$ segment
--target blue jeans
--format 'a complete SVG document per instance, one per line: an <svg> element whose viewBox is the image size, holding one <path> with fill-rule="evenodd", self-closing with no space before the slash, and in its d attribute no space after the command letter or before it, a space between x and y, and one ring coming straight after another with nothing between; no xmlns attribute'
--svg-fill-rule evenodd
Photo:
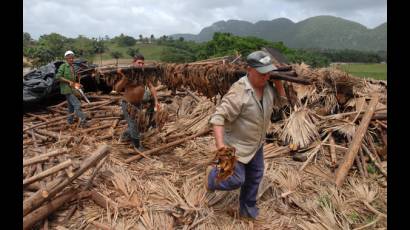
<svg viewBox="0 0 410 230"><path fill-rule="evenodd" d="M263 176L264 168L263 145L256 153L249 163L245 164L238 162L236 163L233 175L229 177L225 180L220 182L216 184L217 168L213 168L208 176L208 188L212 190L222 190L226 191L233 190L240 188L240 214L243 216L255 218L259 214L259 210L256 206L256 199L260 182L261 182Z"/></svg>
<svg viewBox="0 0 410 230"><path fill-rule="evenodd" d="M140 139L140 134L138 129L138 125L136 121L130 117L128 113L127 106L128 103L124 100L121 101L121 106L125 121L126 119L128 126L127 130L122 134L126 137L130 137L132 139Z"/></svg>
<svg viewBox="0 0 410 230"><path fill-rule="evenodd" d="M86 119L86 115L81 111L81 103L78 99L74 94L65 94L66 97L68 105L68 110L69 114L75 112L75 113L80 119L80 121L84 121ZM73 123L74 116L72 115L70 115L67 119L68 123Z"/></svg>

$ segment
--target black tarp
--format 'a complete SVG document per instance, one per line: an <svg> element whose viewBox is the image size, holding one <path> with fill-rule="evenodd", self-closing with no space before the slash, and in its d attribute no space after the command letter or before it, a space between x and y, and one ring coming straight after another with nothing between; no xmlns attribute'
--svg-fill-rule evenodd
<svg viewBox="0 0 410 230"><path fill-rule="evenodd" d="M31 71L23 76L23 105L24 107L42 103L46 101L51 98L56 98L61 97L60 93L59 82L55 80L55 76L60 65L64 63L63 61L57 61L49 63L35 70ZM74 68L76 72L96 67L96 65L89 64L85 61L80 60L76 60L74 63ZM87 75L82 75L82 79L87 78Z"/></svg>

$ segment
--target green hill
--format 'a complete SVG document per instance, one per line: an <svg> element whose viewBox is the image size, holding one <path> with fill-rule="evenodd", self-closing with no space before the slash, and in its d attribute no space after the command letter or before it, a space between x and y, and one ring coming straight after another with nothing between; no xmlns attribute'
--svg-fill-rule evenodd
<svg viewBox="0 0 410 230"><path fill-rule="evenodd" d="M235 20L219 21L208 27L203 28L198 35L190 34L181 34L169 35L175 38L183 37L187 40L193 40L198 42L209 41L215 32L228 32L240 36L254 36L275 42L282 41L288 46L292 48L313 48L336 49L351 49L367 51L387 50L387 22L373 29L369 29L358 23L341 18L332 16L317 16L295 23L285 18L280 18L269 21L259 21L254 24L246 21Z"/></svg>

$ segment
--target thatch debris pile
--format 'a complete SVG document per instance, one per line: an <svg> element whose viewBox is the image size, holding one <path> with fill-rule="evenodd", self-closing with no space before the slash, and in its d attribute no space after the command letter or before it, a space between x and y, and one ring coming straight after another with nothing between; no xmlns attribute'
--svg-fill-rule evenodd
<svg viewBox="0 0 410 230"><path fill-rule="evenodd" d="M311 69L304 65L293 65L292 69L301 77L310 81L310 85L287 83L285 87L287 96L278 101L276 114L280 116L271 126L264 149L265 159L265 174L258 193L258 205L261 215L255 222L238 217L239 191L207 193L203 181L206 168L214 158L214 140L207 123L216 106L208 97L226 91L230 86L222 86L218 90L211 87L197 94L195 80L170 83L174 90L164 89L159 91L162 108L162 126L147 129L143 137L143 142L148 151L138 152L128 142L119 142L119 136L126 127L119 106L120 97L87 93L92 104L83 103L83 110L91 117L90 127L80 128L66 123L67 110L65 102L48 108L44 112L26 113L23 120L24 127L23 140L24 226L36 228L47 226L53 229L364 229L387 228L387 147L387 85L383 82L376 82L352 77L333 69ZM198 70L190 69L190 76L203 74ZM213 68L217 79L219 69L219 65ZM200 84L215 84L214 78L208 82ZM210 77L208 72L201 81ZM157 78L166 86L164 79Z"/></svg>

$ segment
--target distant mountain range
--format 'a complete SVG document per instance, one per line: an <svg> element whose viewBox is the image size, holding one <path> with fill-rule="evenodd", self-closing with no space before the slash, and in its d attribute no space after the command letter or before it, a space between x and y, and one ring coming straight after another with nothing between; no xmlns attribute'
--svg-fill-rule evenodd
<svg viewBox="0 0 410 230"><path fill-rule="evenodd" d="M384 23L373 29L369 29L361 24L341 18L332 16L315 16L296 23L286 18L279 18L269 21L260 21L253 23L237 20L219 21L208 27L203 28L198 35L192 34L177 34L169 35L175 38L183 37L186 40L192 40L198 42L208 41L212 39L214 32L228 32L234 35L243 36L253 36L274 42L283 41L286 46L293 48L317 48L340 49L350 49L368 51L372 51L387 50L387 23Z"/></svg>

